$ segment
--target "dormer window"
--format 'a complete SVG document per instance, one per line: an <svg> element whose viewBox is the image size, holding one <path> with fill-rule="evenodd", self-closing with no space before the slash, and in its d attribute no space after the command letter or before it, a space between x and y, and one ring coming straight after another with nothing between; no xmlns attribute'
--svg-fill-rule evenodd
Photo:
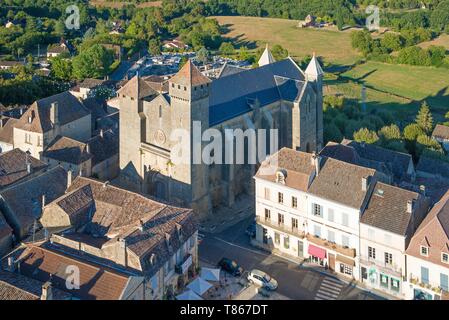
<svg viewBox="0 0 449 320"><path fill-rule="evenodd" d="M420 246L420 252L421 256L429 257L428 256L428 247L424 246Z"/></svg>
<svg viewBox="0 0 449 320"><path fill-rule="evenodd" d="M449 254L447 253L442 252L441 255L441 262L448 264L449 264Z"/></svg>
<svg viewBox="0 0 449 320"><path fill-rule="evenodd" d="M276 182L278 183L285 184L286 174L286 172L282 170L278 170L276 173Z"/></svg>

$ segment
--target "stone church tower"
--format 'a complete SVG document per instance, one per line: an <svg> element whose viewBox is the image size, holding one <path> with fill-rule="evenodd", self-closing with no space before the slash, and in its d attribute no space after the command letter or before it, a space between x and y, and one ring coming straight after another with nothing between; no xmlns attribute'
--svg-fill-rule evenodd
<svg viewBox="0 0 449 320"><path fill-rule="evenodd" d="M223 208L229 215L238 211L232 209L237 201L253 198L254 188L253 177L257 170L257 163L238 163L235 157L243 155L248 160L249 139L243 137L244 151L235 152L230 164L208 164L201 160L203 151L210 142L202 142L202 135L205 130L213 129L221 135L223 145L222 156L226 156L224 142L231 142L237 151L237 131L266 129L278 132L277 143L278 148L286 147L308 152L320 151L323 144L323 98L323 71L314 55L305 72L290 58L275 62L267 47L261 67L248 70L225 65L218 78L212 81L201 73L189 60L178 73L161 86L156 87L136 76L117 92L120 102L120 161L121 173L118 182L121 186L179 206L191 207L201 218ZM272 143L269 136L266 143L267 151Z"/></svg>

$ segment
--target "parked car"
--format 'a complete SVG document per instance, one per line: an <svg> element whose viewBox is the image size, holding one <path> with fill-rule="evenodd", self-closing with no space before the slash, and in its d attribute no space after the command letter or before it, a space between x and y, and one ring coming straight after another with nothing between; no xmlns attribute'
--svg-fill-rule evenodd
<svg viewBox="0 0 449 320"><path fill-rule="evenodd" d="M272 291L277 289L278 285L277 281L264 272L256 269L255 269L248 273L248 281L266 289Z"/></svg>
<svg viewBox="0 0 449 320"><path fill-rule="evenodd" d="M234 261L230 259L226 258L222 258L219 262L218 265L220 267L225 271L235 276L239 276L242 275L243 271L243 268L240 266Z"/></svg>
<svg viewBox="0 0 449 320"><path fill-rule="evenodd" d="M257 224L253 223L251 225L250 224L246 230L246 234L252 238L255 238L256 236L256 225Z"/></svg>

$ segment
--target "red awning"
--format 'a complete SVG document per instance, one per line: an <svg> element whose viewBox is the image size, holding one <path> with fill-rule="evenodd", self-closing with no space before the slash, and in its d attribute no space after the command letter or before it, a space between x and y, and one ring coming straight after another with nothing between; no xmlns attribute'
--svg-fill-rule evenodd
<svg viewBox="0 0 449 320"><path fill-rule="evenodd" d="M326 250L320 248L313 245L309 244L308 249L308 254L314 256L318 258L323 259L326 257Z"/></svg>

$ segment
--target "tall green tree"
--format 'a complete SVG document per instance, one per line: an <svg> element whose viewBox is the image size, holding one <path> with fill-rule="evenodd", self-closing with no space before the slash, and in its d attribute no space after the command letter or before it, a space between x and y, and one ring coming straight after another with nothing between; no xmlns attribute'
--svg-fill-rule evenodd
<svg viewBox="0 0 449 320"><path fill-rule="evenodd" d="M433 117L430 111L428 104L424 101L421 106L416 119L416 123L425 133L430 134L433 128Z"/></svg>
<svg viewBox="0 0 449 320"><path fill-rule="evenodd" d="M355 132L354 133L354 140L358 142L365 142L371 144L376 143L379 139L377 133L366 128L361 128L361 129Z"/></svg>
<svg viewBox="0 0 449 320"><path fill-rule="evenodd" d="M98 78L103 77L109 73L111 65L114 61L114 57L112 51L107 49L100 45L96 44L85 50L81 52L78 56L73 59L73 73L74 77L78 79L93 78Z"/></svg>

